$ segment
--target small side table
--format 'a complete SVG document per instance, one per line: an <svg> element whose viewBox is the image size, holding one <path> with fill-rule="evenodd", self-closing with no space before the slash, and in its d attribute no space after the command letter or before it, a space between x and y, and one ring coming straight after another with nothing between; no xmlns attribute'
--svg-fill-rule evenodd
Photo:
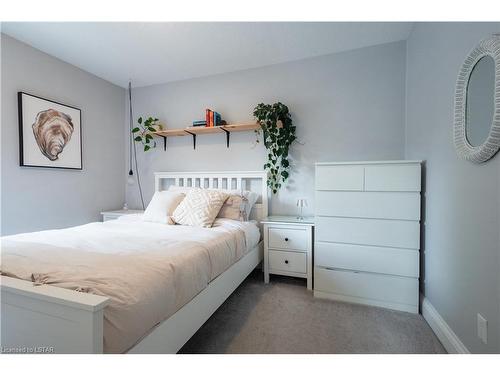
<svg viewBox="0 0 500 375"><path fill-rule="evenodd" d="M264 227L264 282L269 283L269 274L274 274L305 278L307 279L307 289L312 290L313 237L314 218L310 217L306 217L302 219L298 219L294 216L270 216L261 221Z"/></svg>
<svg viewBox="0 0 500 375"><path fill-rule="evenodd" d="M134 210L128 209L130 210L119 210L105 211L101 212L103 222L117 219L121 216L131 214L137 214L144 213L144 211L142 210Z"/></svg>

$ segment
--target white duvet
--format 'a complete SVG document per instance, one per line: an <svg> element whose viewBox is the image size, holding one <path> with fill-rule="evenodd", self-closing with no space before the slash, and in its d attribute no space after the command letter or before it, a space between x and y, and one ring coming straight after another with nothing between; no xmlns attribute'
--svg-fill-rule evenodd
<svg viewBox="0 0 500 375"><path fill-rule="evenodd" d="M128 215L116 220L100 223L92 223L67 229L36 232L2 237L1 274L22 279L110 297L111 301L104 311L104 351L110 353L120 353L128 350L159 323L168 318L205 288L210 282L237 261L258 243L260 236L258 228L253 222L242 222L226 219L217 219L212 228L204 228L143 222L140 215Z"/></svg>

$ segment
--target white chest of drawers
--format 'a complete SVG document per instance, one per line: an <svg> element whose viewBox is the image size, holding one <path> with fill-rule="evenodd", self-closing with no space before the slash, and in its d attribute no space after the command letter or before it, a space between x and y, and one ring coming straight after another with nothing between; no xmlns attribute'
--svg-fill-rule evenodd
<svg viewBox="0 0 500 375"><path fill-rule="evenodd" d="M298 277L307 279L307 288L312 290L312 263L313 231L314 223L311 217L300 220L295 217L287 216L270 216L261 221L263 225L264 235L264 279L265 283L269 283L269 275L273 274Z"/></svg>
<svg viewBox="0 0 500 375"><path fill-rule="evenodd" d="M419 307L419 274L421 161L379 161L381 162L316 163L315 190L315 224L314 295L318 297L379 306L416 313Z"/></svg>

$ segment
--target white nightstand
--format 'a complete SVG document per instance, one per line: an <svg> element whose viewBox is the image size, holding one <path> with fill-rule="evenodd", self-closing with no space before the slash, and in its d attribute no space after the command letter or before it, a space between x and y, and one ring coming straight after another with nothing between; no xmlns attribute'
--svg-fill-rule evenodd
<svg viewBox="0 0 500 375"><path fill-rule="evenodd" d="M137 214L144 213L144 211L142 210L134 210L128 209L130 210L121 210L105 211L101 212L103 222L111 220L115 220L121 216L131 214Z"/></svg>
<svg viewBox="0 0 500 375"><path fill-rule="evenodd" d="M293 216L270 216L261 221L264 226L264 282L269 283L269 274L275 274L305 278L307 279L307 288L312 290L313 237L314 219L306 216L302 221Z"/></svg>

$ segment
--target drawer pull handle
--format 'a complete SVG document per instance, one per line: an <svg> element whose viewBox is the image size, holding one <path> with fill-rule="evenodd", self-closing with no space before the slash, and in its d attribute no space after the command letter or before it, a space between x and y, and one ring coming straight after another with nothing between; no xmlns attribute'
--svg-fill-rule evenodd
<svg viewBox="0 0 500 375"><path fill-rule="evenodd" d="M287 238L283 239L287 242L290 240Z"/></svg>
<svg viewBox="0 0 500 375"><path fill-rule="evenodd" d="M288 264L290 262L287 260L285 260L285 264Z"/></svg>

